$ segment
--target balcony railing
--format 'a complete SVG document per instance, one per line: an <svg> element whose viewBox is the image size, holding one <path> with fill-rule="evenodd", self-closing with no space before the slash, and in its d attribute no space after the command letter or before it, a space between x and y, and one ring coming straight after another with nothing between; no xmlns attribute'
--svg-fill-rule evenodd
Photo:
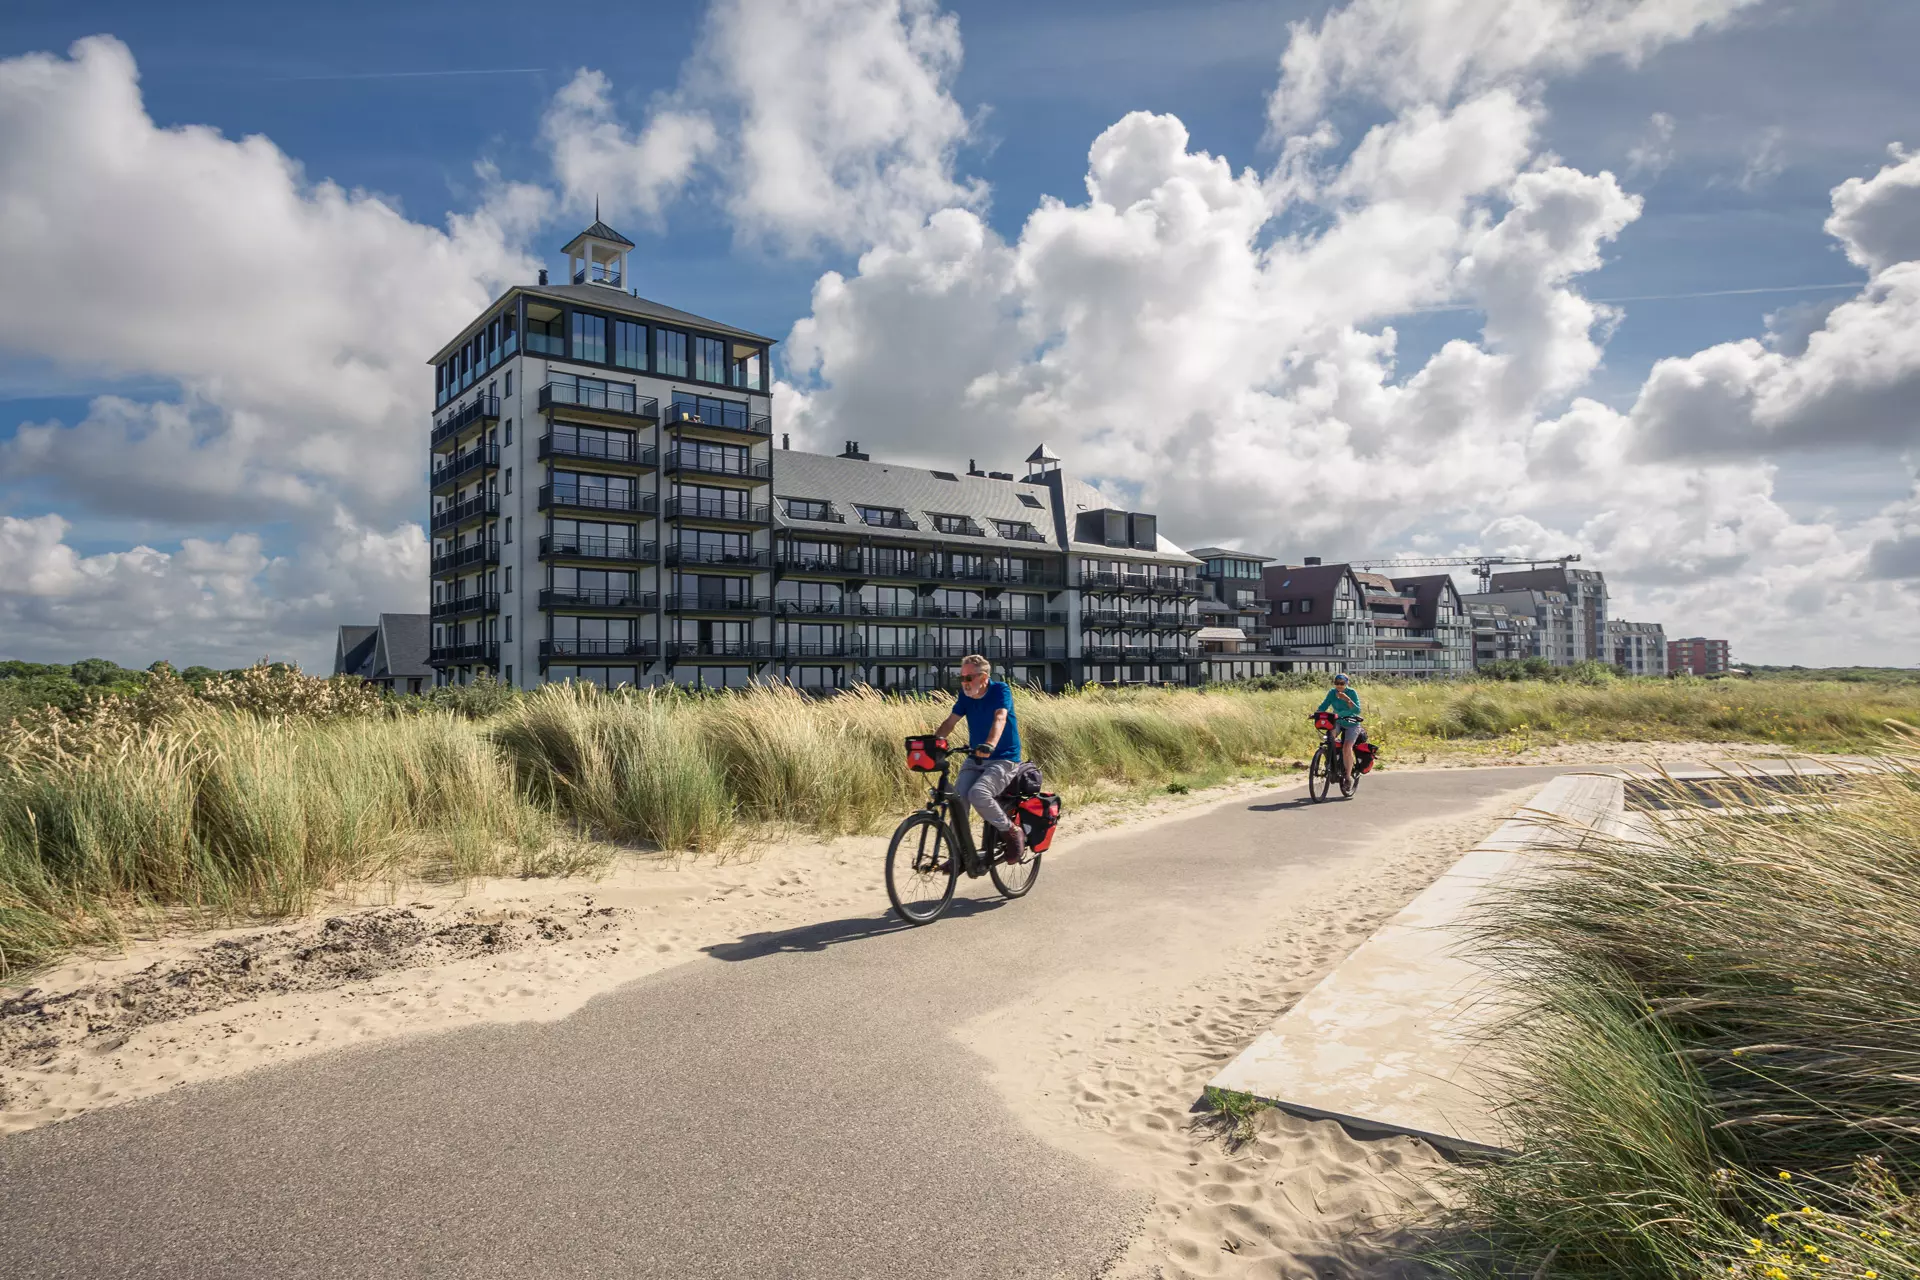
<svg viewBox="0 0 1920 1280"><path fill-rule="evenodd" d="M935 516L934 523L936 532L953 536L986 537L986 531L969 517L941 517Z"/></svg>
<svg viewBox="0 0 1920 1280"><path fill-rule="evenodd" d="M894 618L912 618L920 616L920 605L918 601L872 601L850 596L847 600L847 612L860 616Z"/></svg>
<svg viewBox="0 0 1920 1280"><path fill-rule="evenodd" d="M849 646L844 639L827 641L777 641L775 647L775 656L785 659L800 658L844 657L850 654Z"/></svg>
<svg viewBox="0 0 1920 1280"><path fill-rule="evenodd" d="M770 507L766 504L758 504L705 497L670 497L667 502L665 512L667 518L708 520L763 525L770 521Z"/></svg>
<svg viewBox="0 0 1920 1280"><path fill-rule="evenodd" d="M638 659L659 657L660 649L659 641L650 639L584 639L561 638L542 640L539 644L538 655L543 662L556 659L589 657Z"/></svg>
<svg viewBox="0 0 1920 1280"><path fill-rule="evenodd" d="M809 521L816 523L831 523L842 524L846 523L846 517L842 514L826 508L821 514L807 514L807 507L796 510L791 502L784 509L784 513L789 519Z"/></svg>
<svg viewBox="0 0 1920 1280"><path fill-rule="evenodd" d="M446 552L432 558L431 573L438 574L483 565L497 565L499 561L499 544L495 541L488 540Z"/></svg>
<svg viewBox="0 0 1920 1280"><path fill-rule="evenodd" d="M1151 651L1155 662L1183 662L1196 660L1203 656L1200 651L1176 647L1154 646Z"/></svg>
<svg viewBox="0 0 1920 1280"><path fill-rule="evenodd" d="M452 482L477 469L498 467L498 448L485 443L455 456L447 463L435 466L432 473L432 486L437 487Z"/></svg>
<svg viewBox="0 0 1920 1280"><path fill-rule="evenodd" d="M434 447L458 435L460 431L478 421L496 419L500 416L499 397L481 394L468 404L456 410L434 426L430 436L430 446Z"/></svg>
<svg viewBox="0 0 1920 1280"><path fill-rule="evenodd" d="M762 547L736 551L717 547L693 545L669 545L666 549L666 562L671 565L694 564L763 569L770 567L770 552Z"/></svg>
<svg viewBox="0 0 1920 1280"><path fill-rule="evenodd" d="M460 644L431 647L430 652L430 665L460 664L477 662L492 663L498 659L498 645L493 642L472 642Z"/></svg>
<svg viewBox="0 0 1920 1280"><path fill-rule="evenodd" d="M721 399L675 395L670 401L666 421L669 425L684 424L750 432L757 435L771 435L771 420L769 415L753 414L746 403Z"/></svg>
<svg viewBox="0 0 1920 1280"><path fill-rule="evenodd" d="M667 647L669 656L677 658L724 658L741 659L766 658L771 656L771 643L767 641L694 641L682 640L670 642Z"/></svg>
<svg viewBox="0 0 1920 1280"><path fill-rule="evenodd" d="M879 509L870 509L858 512L861 522L871 527L917 531L920 527L917 521L897 510Z"/></svg>
<svg viewBox="0 0 1920 1280"><path fill-rule="evenodd" d="M599 385L549 382L541 387L538 396L538 407L544 411L568 407L649 420L658 420L658 402L656 398L640 396L631 388Z"/></svg>
<svg viewBox="0 0 1920 1280"><path fill-rule="evenodd" d="M448 506L432 514L431 529L435 533L454 527L471 519L498 514L498 498L496 493L487 492Z"/></svg>
<svg viewBox="0 0 1920 1280"><path fill-rule="evenodd" d="M714 613L764 613L769 611L771 602L768 597L733 597L696 593L668 594L664 598L664 606L668 611Z"/></svg>
<svg viewBox="0 0 1920 1280"><path fill-rule="evenodd" d="M656 557L656 544L649 541L638 541L627 538L549 534L540 538L539 551L542 558L579 558L603 560L652 562Z"/></svg>
<svg viewBox="0 0 1920 1280"><path fill-rule="evenodd" d="M858 555L798 553L782 548L778 554L778 563L782 568L814 573L836 573L855 572L858 559Z"/></svg>
<svg viewBox="0 0 1920 1280"><path fill-rule="evenodd" d="M658 606L658 594L653 592L548 588L539 592L539 607L543 609L587 609L633 611L650 611Z"/></svg>
<svg viewBox="0 0 1920 1280"><path fill-rule="evenodd" d="M622 274L616 265L593 262L574 271L572 278L574 285L590 282L608 285L616 288L622 286Z"/></svg>
<svg viewBox="0 0 1920 1280"><path fill-rule="evenodd" d="M999 536L1005 539L1041 543L1050 541L1043 533L1029 525L1018 527L1010 531L1006 530L997 530Z"/></svg>
<svg viewBox="0 0 1920 1280"><path fill-rule="evenodd" d="M871 659L908 659L920 657L920 646L917 641L891 642L873 642L855 639L850 651L856 656Z"/></svg>
<svg viewBox="0 0 1920 1280"><path fill-rule="evenodd" d="M1005 622L1035 625L1064 625L1068 619L1065 610L1032 609L1016 607L1004 607L1000 616Z"/></svg>
<svg viewBox="0 0 1920 1280"><path fill-rule="evenodd" d="M473 614L499 612L499 595L492 592L479 592L436 602L431 605L431 616L435 619Z"/></svg>
<svg viewBox="0 0 1920 1280"><path fill-rule="evenodd" d="M537 454L540 459L559 458L581 459L602 463L651 467L656 464L657 454L653 447L641 445L631 437L584 437L572 432L555 430L539 438Z"/></svg>
<svg viewBox="0 0 1920 1280"><path fill-rule="evenodd" d="M669 449L666 455L665 468L668 472L682 472L750 479L763 480L770 478L770 463L747 456L720 454L689 449Z"/></svg>
<svg viewBox="0 0 1920 1280"><path fill-rule="evenodd" d="M588 510L599 512L650 513L654 511L657 500L654 494L622 489L611 490L573 485L551 484L539 487L538 506L541 510L560 508Z"/></svg>
<svg viewBox="0 0 1920 1280"><path fill-rule="evenodd" d="M936 579L955 581L991 582L1001 580L1001 566L988 562L953 564L940 564L937 559L930 557L926 567L926 576Z"/></svg>
<svg viewBox="0 0 1920 1280"><path fill-rule="evenodd" d="M801 616L844 616L855 611L851 603L843 598L830 600L775 599L775 609L780 615Z"/></svg>

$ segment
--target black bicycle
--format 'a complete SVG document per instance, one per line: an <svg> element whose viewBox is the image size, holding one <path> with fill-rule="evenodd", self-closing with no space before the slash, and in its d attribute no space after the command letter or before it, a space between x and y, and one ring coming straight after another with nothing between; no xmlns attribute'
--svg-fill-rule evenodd
<svg viewBox="0 0 1920 1280"><path fill-rule="evenodd" d="M1310 764L1308 781L1310 797L1317 803L1323 801L1337 782L1343 798L1350 798L1358 786L1360 777L1370 770L1375 749L1366 741L1364 731L1359 735L1355 745L1356 768L1352 777L1348 776L1340 740L1341 730L1338 717L1331 711L1318 711L1312 717L1314 725L1323 732L1323 742L1316 750Z"/></svg>
<svg viewBox="0 0 1920 1280"><path fill-rule="evenodd" d="M919 772L938 773L925 807L907 817L896 829L887 853L886 884L891 903L901 918L916 926L933 922L949 908L962 870L970 877L989 876L1000 893L1009 899L1024 896L1038 879L1042 853L1050 842L1059 811L1057 796L1022 797L1011 791L999 797L1017 821L1022 821L1029 842L1024 856L1016 862L1007 861L1000 832L983 821L981 843L975 846L968 803L950 789L949 769L954 753L942 740L929 737L907 740L909 767ZM1041 814L1029 814L1028 803L1040 799Z"/></svg>

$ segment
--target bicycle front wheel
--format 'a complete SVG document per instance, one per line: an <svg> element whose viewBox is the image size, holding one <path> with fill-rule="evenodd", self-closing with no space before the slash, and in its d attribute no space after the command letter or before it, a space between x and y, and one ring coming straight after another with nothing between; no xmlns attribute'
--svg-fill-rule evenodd
<svg viewBox="0 0 1920 1280"><path fill-rule="evenodd" d="M956 839L946 823L930 813L920 812L910 816L899 825L889 846L886 865L886 887L894 909L902 919L915 926L930 923L946 911L954 895L960 867Z"/></svg>
<svg viewBox="0 0 1920 1280"><path fill-rule="evenodd" d="M1317 803L1323 801L1328 795L1332 785L1334 768L1327 749L1324 742L1315 752L1309 767L1308 787L1310 798Z"/></svg>

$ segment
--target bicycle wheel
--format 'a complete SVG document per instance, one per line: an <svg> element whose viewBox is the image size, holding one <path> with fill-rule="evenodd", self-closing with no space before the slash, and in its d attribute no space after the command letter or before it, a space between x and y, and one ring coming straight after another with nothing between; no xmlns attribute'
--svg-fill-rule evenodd
<svg viewBox="0 0 1920 1280"><path fill-rule="evenodd" d="M1017 898L1025 895L1032 887L1038 876L1043 855L1028 851L1022 861L1016 864L1008 864L999 856L989 866L989 875L996 888L1007 898Z"/></svg>
<svg viewBox="0 0 1920 1280"><path fill-rule="evenodd" d="M928 924L944 913L953 898L960 868L955 838L945 823L935 816L924 812L911 815L897 827L887 854L886 885L892 905L901 918L914 925Z"/></svg>
<svg viewBox="0 0 1920 1280"><path fill-rule="evenodd" d="M1321 802L1327 797L1333 782L1333 771L1326 747L1323 743L1316 751L1310 764L1308 782L1309 795L1314 802Z"/></svg>

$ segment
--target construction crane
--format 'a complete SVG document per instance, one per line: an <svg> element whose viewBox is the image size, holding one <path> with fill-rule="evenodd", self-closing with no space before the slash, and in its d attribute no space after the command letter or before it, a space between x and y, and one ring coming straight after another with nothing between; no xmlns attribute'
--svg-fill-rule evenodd
<svg viewBox="0 0 1920 1280"><path fill-rule="evenodd" d="M1488 592L1495 566L1506 566L1529 569L1556 565L1561 567L1582 560L1578 553L1560 556L1536 559L1496 556L1443 557L1433 558L1398 558L1359 560L1351 562L1354 568L1369 570L1387 568L1436 567L1471 567L1479 580L1481 594Z"/></svg>

